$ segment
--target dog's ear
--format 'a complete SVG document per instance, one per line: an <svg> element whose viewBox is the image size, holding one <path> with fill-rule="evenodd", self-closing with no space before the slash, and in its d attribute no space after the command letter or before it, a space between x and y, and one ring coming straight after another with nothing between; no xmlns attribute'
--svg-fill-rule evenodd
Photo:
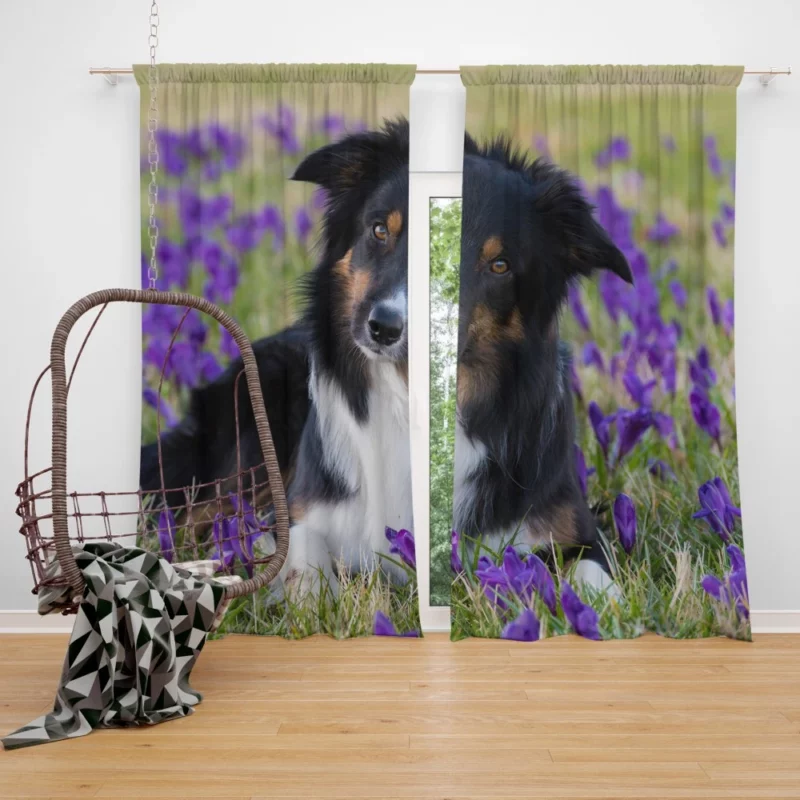
<svg viewBox="0 0 800 800"><path fill-rule="evenodd" d="M353 244L362 208L368 197L385 177L402 169L408 170L409 142L409 123L403 118L394 121L387 121L380 130L349 135L338 142L321 148L307 156L299 165L292 176L294 180L314 183L325 189L326 205L323 227L323 238L327 255L334 260L340 259Z"/></svg>
<svg viewBox="0 0 800 800"><path fill-rule="evenodd" d="M569 271L568 277L583 276L588 277L597 269L608 269L628 283L633 283L633 276L626 258L594 216L592 206L583 195L577 182L568 172L538 159L531 168L536 183L544 188L536 200L536 210L549 218L548 229L556 234Z"/></svg>
<svg viewBox="0 0 800 800"><path fill-rule="evenodd" d="M381 130L352 134L335 143L323 147L311 153L298 166L292 176L292 180L314 183L326 189L330 194L335 195L354 190L368 189L379 181L382 175L408 161L408 124L405 119L392 122L386 122Z"/></svg>
<svg viewBox="0 0 800 800"><path fill-rule="evenodd" d="M600 225L591 213L591 208L587 207L584 223L575 232L574 240L570 247L570 255L577 273L586 276L590 275L595 269L608 269L630 284L633 284L633 275L627 259L620 250L612 241L605 229Z"/></svg>

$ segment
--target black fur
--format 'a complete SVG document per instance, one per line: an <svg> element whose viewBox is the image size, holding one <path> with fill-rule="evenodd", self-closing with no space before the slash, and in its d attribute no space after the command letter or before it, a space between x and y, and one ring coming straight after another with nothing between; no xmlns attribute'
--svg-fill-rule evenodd
<svg viewBox="0 0 800 800"><path fill-rule="evenodd" d="M567 507L574 517L573 544L586 550L584 556L606 563L597 542L596 523L580 491L574 460L574 417L569 375L569 350L558 339L558 318L571 282L590 275L597 268L608 268L630 283L632 277L627 261L592 215L592 209L570 174L544 161L531 162L502 138L481 147L468 137L465 144L459 340L459 420L468 439L486 446L487 456L472 476L465 501L455 510L457 527L468 536L511 529L524 520L540 520L543 528ZM474 314L482 314L492 327L492 341L475 335L477 329L470 327ZM483 256L484 244L494 236L502 247L488 262ZM489 266L499 259L509 267L504 274L494 274Z"/></svg>

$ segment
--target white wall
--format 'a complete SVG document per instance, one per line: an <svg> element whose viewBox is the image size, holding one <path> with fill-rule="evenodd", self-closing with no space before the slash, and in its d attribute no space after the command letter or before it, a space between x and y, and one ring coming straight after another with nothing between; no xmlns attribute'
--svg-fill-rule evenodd
<svg viewBox="0 0 800 800"><path fill-rule="evenodd" d="M0 324L3 382L0 445L0 519L3 523L0 568L0 610L34 607L12 491L22 474L22 434L27 393L49 354L49 338L59 316L73 300L92 290L115 285L136 286L139 278L137 90L131 77L114 89L86 73L89 65L128 65L146 60L147 0L28 0L14 3L4 0L0 9L4 109L0 126L0 218L3 308ZM658 3L627 0L552 2L500 0L487 4L410 0L395 7L359 0L270 3L259 0L174 0L162 3L160 60L184 62L411 62L429 68L485 63L688 63L743 64L754 69L800 62L800 4L791 0L673 0ZM800 339L800 272L797 251L797 185L800 172L800 73L763 90L754 78L746 78L739 93L736 268L737 384L742 499L753 608L761 610L800 610L797 456L800 446L797 343ZM131 489L136 485L139 416L138 319L133 311L118 315L94 341L72 393L70 486ZM437 79L413 90L414 167L441 171L459 168L461 129L458 80ZM34 465L49 465L48 386L35 423Z"/></svg>

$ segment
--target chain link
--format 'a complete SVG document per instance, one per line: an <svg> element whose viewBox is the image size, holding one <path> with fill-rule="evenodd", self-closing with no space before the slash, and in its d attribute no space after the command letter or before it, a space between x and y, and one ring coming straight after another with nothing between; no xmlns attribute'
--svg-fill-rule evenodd
<svg viewBox="0 0 800 800"><path fill-rule="evenodd" d="M150 178L148 189L148 199L149 215L148 232L150 247L150 262L148 270L149 288L155 290L158 277L157 251L159 232L156 210L158 199L158 189L157 178L159 163L159 154L156 136L158 125L158 109L157 98L159 81L156 63L156 53L158 42L159 15L157 2L153 0L151 4L149 23L149 38L150 64L148 81L150 98L147 127L148 131L148 159Z"/></svg>

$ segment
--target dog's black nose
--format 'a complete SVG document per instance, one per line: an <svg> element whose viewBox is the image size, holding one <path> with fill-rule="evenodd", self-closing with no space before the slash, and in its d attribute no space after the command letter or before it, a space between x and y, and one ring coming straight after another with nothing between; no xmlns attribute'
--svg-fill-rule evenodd
<svg viewBox="0 0 800 800"><path fill-rule="evenodd" d="M404 322L403 317L397 308L390 304L380 303L372 308L368 321L368 325L372 339L378 344L386 346L393 344L399 340L403 331Z"/></svg>

